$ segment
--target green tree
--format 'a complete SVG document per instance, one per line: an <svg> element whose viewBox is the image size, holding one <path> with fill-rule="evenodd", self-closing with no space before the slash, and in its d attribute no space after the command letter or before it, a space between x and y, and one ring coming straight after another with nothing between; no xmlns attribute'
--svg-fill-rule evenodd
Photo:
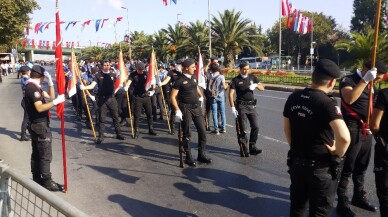
<svg viewBox="0 0 388 217"><path fill-rule="evenodd" d="M186 56L183 49L181 47L184 43L185 40L187 36L187 32L185 27L176 23L174 27L169 24L167 28L168 29L162 29L162 30L167 36L168 43L169 47L168 46L169 53L173 55L175 59Z"/></svg>
<svg viewBox="0 0 388 217"><path fill-rule="evenodd" d="M198 49L199 47L202 53L208 49L208 44L209 40L208 35L208 29L206 25L206 23L203 23L197 20L196 23L190 22L190 26L187 29L187 36L183 43L180 47L186 54L187 55L193 57L197 57L198 55Z"/></svg>
<svg viewBox="0 0 388 217"><path fill-rule="evenodd" d="M375 24L377 4L377 0L354 0L353 5L353 16L351 20L351 31L360 32L364 32L362 33L368 34L368 29L373 28ZM380 20L380 30L383 30L384 22L385 6L386 2L384 0L383 2Z"/></svg>
<svg viewBox="0 0 388 217"><path fill-rule="evenodd" d="M27 23L29 23L30 19L29 15L34 10L39 8L39 6L35 0L2 0L0 4L1 4L0 9L0 52L5 52L9 50L15 45L19 38L23 37L23 32L25 28Z"/></svg>
<svg viewBox="0 0 388 217"><path fill-rule="evenodd" d="M310 18L313 18L313 38L315 47L315 56L319 56L319 58L327 58L337 62L337 55L332 54L337 52L334 48L334 43L344 34L336 28L336 24L335 19L330 16L327 16L322 13L314 13L302 11L304 15ZM310 48L312 44L311 39L311 34L299 34L292 30L286 28L286 18L281 19L282 25L282 55L288 55L293 57L293 62L297 62L298 53L302 54L301 55L300 64L304 63L306 59L310 56ZM279 22L276 22L274 26L267 33L268 38L271 43L272 50L277 52L279 49Z"/></svg>
<svg viewBox="0 0 388 217"><path fill-rule="evenodd" d="M91 46L93 47L87 47L83 49L81 54L80 59L84 59L99 60L104 60L105 58L103 54L104 52L104 48L95 46Z"/></svg>
<svg viewBox="0 0 388 217"><path fill-rule="evenodd" d="M169 58L168 46L168 42L166 34L163 31L159 30L158 32L153 35L153 44L156 56L156 58L162 60L160 61L166 62Z"/></svg>
<svg viewBox="0 0 388 217"><path fill-rule="evenodd" d="M132 35L132 40L131 44L132 52L132 56L134 59L143 60L148 59L151 52L152 44L153 43L152 36L150 35L145 34L144 31L138 32L139 31L135 31Z"/></svg>
<svg viewBox="0 0 388 217"><path fill-rule="evenodd" d="M335 47L340 50L344 50L350 53L352 60L351 62L348 62L345 64L354 68L357 67L357 68L362 67L363 63L371 59L372 51L374 40L374 30L370 29L367 34L359 32L355 32L351 34L350 40L341 40L336 43ZM388 62L388 57L385 52L388 47L387 32L383 32L378 38L377 52L376 57L384 62Z"/></svg>
<svg viewBox="0 0 388 217"><path fill-rule="evenodd" d="M213 45L216 50L220 50L223 54L225 59L224 62L225 66L230 67L234 67L234 57L240 53L241 53L243 48L246 47L260 53L261 51L260 47L256 46L257 45L251 43L251 40L255 37L257 37L255 28L248 19L243 19L241 16L242 12L238 12L227 10L226 9L223 13L219 13L219 18L213 17L212 26L213 35L214 41Z"/></svg>

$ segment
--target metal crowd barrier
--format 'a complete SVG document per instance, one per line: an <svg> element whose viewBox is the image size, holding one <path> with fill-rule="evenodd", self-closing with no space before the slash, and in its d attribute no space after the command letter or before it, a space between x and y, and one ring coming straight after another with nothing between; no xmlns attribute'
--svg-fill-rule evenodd
<svg viewBox="0 0 388 217"><path fill-rule="evenodd" d="M26 177L14 169L1 162L0 163L0 217L22 217L54 216L58 217L62 216L75 217L86 217L87 215L53 193L47 190L32 180Z"/></svg>

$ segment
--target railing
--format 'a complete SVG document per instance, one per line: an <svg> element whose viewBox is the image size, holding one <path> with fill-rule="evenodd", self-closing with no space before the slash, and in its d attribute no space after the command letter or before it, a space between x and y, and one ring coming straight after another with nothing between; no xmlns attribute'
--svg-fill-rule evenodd
<svg viewBox="0 0 388 217"><path fill-rule="evenodd" d="M84 213L61 198L42 187L30 179L20 174L20 173L1 162L0 163L0 217L20 217L55 216L84 217L89 216Z"/></svg>

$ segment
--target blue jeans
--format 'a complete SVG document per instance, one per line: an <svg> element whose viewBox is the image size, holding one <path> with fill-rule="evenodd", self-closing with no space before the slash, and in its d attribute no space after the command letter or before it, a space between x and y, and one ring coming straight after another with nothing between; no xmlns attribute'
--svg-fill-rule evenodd
<svg viewBox="0 0 388 217"><path fill-rule="evenodd" d="M217 132L219 127L218 124L218 111L220 111L222 124L221 128L224 129L225 129L226 122L225 107L225 99L223 94L220 94L220 95L214 98L210 99L209 100L211 108L212 115L214 127L214 128Z"/></svg>

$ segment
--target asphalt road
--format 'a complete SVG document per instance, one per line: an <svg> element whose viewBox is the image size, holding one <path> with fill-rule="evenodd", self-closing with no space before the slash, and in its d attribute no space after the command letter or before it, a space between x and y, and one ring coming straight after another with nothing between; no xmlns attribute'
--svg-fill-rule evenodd
<svg viewBox="0 0 388 217"><path fill-rule="evenodd" d="M288 149L283 132L283 123L282 110L289 93L267 90L261 93L257 92L260 132L258 143L263 150L262 155L240 158L233 120L229 105L226 109L227 119L227 133L218 136L207 133L208 156L212 158L214 163L210 165L200 165L196 168L179 168L177 136L168 135L166 122L155 122L157 136L149 136L145 120L142 121L140 138L136 140L130 138L130 127L124 127L125 141L116 140L110 118L106 128L108 133L104 142L99 145L94 145L92 132L85 128L85 123L77 121L71 108L70 101L66 101L65 118L69 191L65 193L55 193L91 216L204 216L208 217L223 216L261 216L266 217L289 216L289 188L290 182L286 164L286 154ZM31 151L30 142L18 142L20 125L22 119L22 110L20 106L21 95L20 84L15 75L9 75L0 85L0 158L27 176L31 178L29 162ZM54 157L52 165L53 176L56 181L63 182L60 131L60 124L57 118L53 116L51 124L53 135L53 147ZM374 184L374 176L372 170L373 160L366 176L366 190L371 201L378 205ZM358 215L372 217L380 215L354 208ZM197 136L194 130L192 141L193 153L196 158ZM334 210L332 216L336 216Z"/></svg>

